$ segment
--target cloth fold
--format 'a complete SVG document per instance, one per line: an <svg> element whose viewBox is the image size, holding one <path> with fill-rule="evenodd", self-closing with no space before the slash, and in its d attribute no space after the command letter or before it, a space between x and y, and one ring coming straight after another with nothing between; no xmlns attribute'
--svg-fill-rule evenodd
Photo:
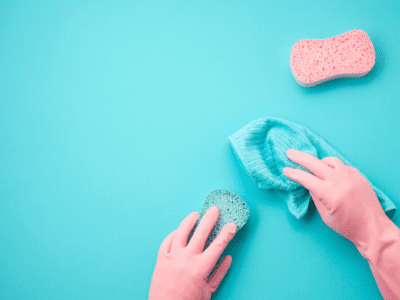
<svg viewBox="0 0 400 300"><path fill-rule="evenodd" d="M303 126L278 118L267 117L253 121L229 137L230 142L245 169L250 176L259 188L273 190L285 199L289 210L292 215L299 219L305 215L308 209L311 196L308 191L300 184L286 177L283 173L283 167L289 167L296 168L311 173L301 166L293 162L287 158L286 153L287 149L295 149L309 154L319 159L327 157L337 157L345 164L352 167L355 167L321 138ZM368 181L376 194L385 213L397 209L393 202L379 189L372 184L364 174L360 172Z"/></svg>

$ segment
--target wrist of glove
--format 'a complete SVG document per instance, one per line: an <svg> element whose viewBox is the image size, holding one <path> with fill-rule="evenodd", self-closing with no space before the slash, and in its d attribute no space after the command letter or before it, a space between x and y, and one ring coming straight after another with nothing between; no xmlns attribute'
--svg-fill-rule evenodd
<svg viewBox="0 0 400 300"><path fill-rule="evenodd" d="M389 248L394 243L398 243L400 239L400 229L384 214L371 214L368 224L366 224L363 237L358 238L354 243L361 255L369 262L378 267L384 250Z"/></svg>

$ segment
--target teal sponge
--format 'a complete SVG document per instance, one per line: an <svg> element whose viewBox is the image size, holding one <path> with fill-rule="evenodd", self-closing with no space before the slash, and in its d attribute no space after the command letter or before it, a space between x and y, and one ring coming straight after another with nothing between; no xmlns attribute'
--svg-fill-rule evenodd
<svg viewBox="0 0 400 300"><path fill-rule="evenodd" d="M202 210L200 213L198 220L190 236L191 237L193 233L199 224L202 218L211 206L216 206L219 210L219 217L207 240L205 244L204 251L218 235L226 224L233 222L237 225L237 229L236 233L245 225L250 215L250 211L248 205L244 202L242 198L235 194L224 190L213 190L206 198Z"/></svg>

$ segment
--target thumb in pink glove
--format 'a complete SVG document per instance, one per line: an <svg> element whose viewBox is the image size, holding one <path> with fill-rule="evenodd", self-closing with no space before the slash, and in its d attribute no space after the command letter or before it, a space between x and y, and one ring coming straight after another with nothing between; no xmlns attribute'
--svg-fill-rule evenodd
<svg viewBox="0 0 400 300"><path fill-rule="evenodd" d="M346 165L336 157L327 157L320 160L311 155L290 148L286 154L289 159L313 173L311 174L302 170L285 167L282 172L289 178L303 185L310 193L323 221L332 229L352 242L369 264L383 296L387 299L400 299L400 251L400 230L386 215L375 193L366 178L355 168Z"/></svg>
<svg viewBox="0 0 400 300"><path fill-rule="evenodd" d="M149 295L149 300L208 300L215 291L224 277L230 266L232 261L231 255L225 256L221 261L219 266L210 277L210 274L227 245L233 237L237 228L235 223L230 223L225 226L217 237L203 253L204 246L207 239L219 217L219 211L217 207L211 207L203 217L188 244L187 243L188 238L198 219L200 213L194 212L187 216L180 225L178 229L169 234L163 242L159 250L157 261L153 275Z"/></svg>

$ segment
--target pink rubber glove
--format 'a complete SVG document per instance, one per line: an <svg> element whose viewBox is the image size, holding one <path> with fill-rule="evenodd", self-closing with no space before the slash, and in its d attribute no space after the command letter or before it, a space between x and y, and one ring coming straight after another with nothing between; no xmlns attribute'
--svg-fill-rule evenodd
<svg viewBox="0 0 400 300"><path fill-rule="evenodd" d="M310 171L313 175L301 170L287 167L283 169L284 174L289 178L303 185L309 192L322 219L329 227L355 244L360 253L368 262L381 293L385 300L400 299L400 230L385 214L376 195L367 180L361 175L357 169L346 165L336 157L328 157L320 160L309 154L290 148L286 153L289 159Z"/></svg>
<svg viewBox="0 0 400 300"><path fill-rule="evenodd" d="M199 212L193 212L185 218L177 230L168 235L161 245L159 251L154 273L152 279L149 295L149 300L199 300L210 299L224 277L230 266L232 261L232 257L228 255L222 259L219 266L210 277L209 275L228 244L235 234L237 227L235 223L230 223L224 226L221 232L203 253L204 246L208 237L219 217L219 211L217 207L211 207L203 217L193 235L188 245L187 244L188 237L197 221L199 216Z"/></svg>

